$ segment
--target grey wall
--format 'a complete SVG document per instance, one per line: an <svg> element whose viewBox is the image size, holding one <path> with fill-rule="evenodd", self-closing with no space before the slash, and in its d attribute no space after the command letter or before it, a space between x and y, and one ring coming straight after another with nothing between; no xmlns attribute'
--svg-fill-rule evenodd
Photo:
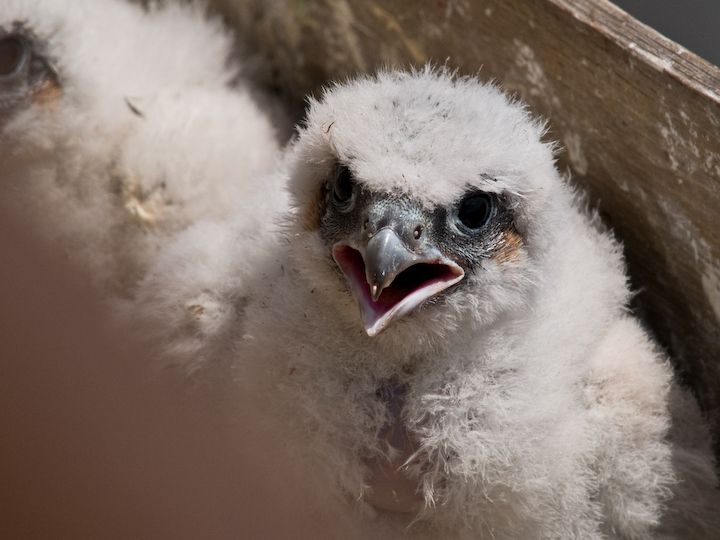
<svg viewBox="0 0 720 540"><path fill-rule="evenodd" d="M654 28L663 34L716 65L720 65L720 0L613 0L615 4L631 14L644 23Z"/></svg>

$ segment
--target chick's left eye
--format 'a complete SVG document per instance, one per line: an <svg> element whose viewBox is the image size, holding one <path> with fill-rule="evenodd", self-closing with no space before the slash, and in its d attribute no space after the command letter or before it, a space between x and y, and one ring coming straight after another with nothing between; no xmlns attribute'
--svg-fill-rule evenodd
<svg viewBox="0 0 720 540"><path fill-rule="evenodd" d="M352 199L354 188L354 183L351 171L345 166L340 166L337 171L337 175L333 187L333 197L336 203L342 204L346 204Z"/></svg>
<svg viewBox="0 0 720 540"><path fill-rule="evenodd" d="M0 78L14 76L23 63L25 59L26 50L24 42L19 38L15 36L0 38Z"/></svg>

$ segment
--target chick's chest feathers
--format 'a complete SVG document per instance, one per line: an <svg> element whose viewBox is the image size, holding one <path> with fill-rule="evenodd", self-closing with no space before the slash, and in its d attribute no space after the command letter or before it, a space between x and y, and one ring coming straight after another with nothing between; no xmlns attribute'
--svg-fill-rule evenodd
<svg viewBox="0 0 720 540"><path fill-rule="evenodd" d="M247 339L242 342L240 353L255 360L241 369L264 366L269 386L278 385L282 392L274 398L274 407L284 400L287 417L302 409L303 439L309 432L316 436L310 445L322 445L323 451L335 455L345 453L342 462L355 471L353 476L363 479L363 484L347 487L354 494L367 480L367 460L379 459L385 453L383 431L400 419L400 427L416 440L418 455L411 472L425 499L454 498L462 509L474 499L465 491L463 478L472 477L502 498L509 495L500 487L511 481L519 486L538 475L548 474L544 467L557 468L557 460L572 461L564 444L558 444L560 434L575 436L583 423L584 410L578 394L559 385L566 380L556 378L554 399L537 408L537 400L553 389L552 376L537 381L538 390L529 393L524 386L532 382L530 374L519 372L510 344L515 340L501 325L482 340L455 343L444 348L408 353L377 344L336 317L298 323L291 311L300 306L304 313L327 314L327 309L318 293L297 294L299 282L290 275L279 281L277 299L265 298L261 314L248 314ZM391 411L388 403L378 398L378 391L391 380L407 387L401 411ZM261 315L270 312L275 330L285 338L282 346L258 330L271 323ZM294 290L297 303L290 303L282 293L283 287ZM573 451L588 450L577 441ZM256 381L254 374L239 377ZM490 351L473 355L470 351Z"/></svg>

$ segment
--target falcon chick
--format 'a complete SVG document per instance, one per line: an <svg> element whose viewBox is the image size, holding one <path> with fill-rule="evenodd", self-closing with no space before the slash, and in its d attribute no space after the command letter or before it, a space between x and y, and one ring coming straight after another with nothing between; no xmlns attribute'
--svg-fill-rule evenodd
<svg viewBox="0 0 720 540"><path fill-rule="evenodd" d="M190 5L166 4L145 9L120 0L3 0L0 9L0 200L11 210L27 214L42 224L40 232L61 245L101 288L123 298L132 298L135 286L171 235L200 219L221 218L235 212L260 215L275 202L263 197L264 174L272 169L278 157L278 143L271 122L250 95L246 82L238 77L238 66L231 56L234 40L217 21L207 19L202 8Z"/></svg>
<svg viewBox="0 0 720 540"><path fill-rule="evenodd" d="M585 211L555 169L552 146L540 142L544 127L492 86L434 71L384 73L329 88L321 101L312 101L307 119L286 158L292 206L281 237L270 224L285 205L282 174L265 176L278 155L272 127L227 65L231 39L196 8L170 5L148 10L114 0L68 2L8 0L0 8L0 187L4 204L33 214L106 291L138 300L130 307L141 321L150 318L170 356L193 368L200 363L224 376L228 364L236 371L245 416L275 425L316 490L360 507L362 524L370 512L389 536L514 539L561 538L712 538L717 530L715 479L705 426L691 397L677 386L667 361L627 310L628 290L620 248Z"/></svg>
<svg viewBox="0 0 720 540"><path fill-rule="evenodd" d="M281 430L299 456L312 460L316 483L370 511L395 535L491 539L710 538L717 534L717 484L705 425L691 397L675 383L668 361L627 309L629 290L620 246L585 209L578 195L563 181L554 164L553 145L542 142L544 126L493 86L430 69L415 72L388 72L329 87L320 101L312 101L289 158L289 186L294 210L288 219L286 241L255 261L257 283L234 342L238 377L274 421L286 420Z"/></svg>

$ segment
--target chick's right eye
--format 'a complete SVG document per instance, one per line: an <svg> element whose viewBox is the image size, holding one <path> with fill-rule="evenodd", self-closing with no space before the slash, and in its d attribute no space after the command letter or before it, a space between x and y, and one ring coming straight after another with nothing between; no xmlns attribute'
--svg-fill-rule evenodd
<svg viewBox="0 0 720 540"><path fill-rule="evenodd" d="M349 203L352 198L354 190L354 183L351 171L345 166L343 165L338 167L337 174L333 187L333 198L336 203L343 205Z"/></svg>
<svg viewBox="0 0 720 540"><path fill-rule="evenodd" d="M16 36L8 36L0 39L0 80L4 78L9 78L16 74L20 69L24 62L26 57L26 46L24 41L20 38Z"/></svg>

